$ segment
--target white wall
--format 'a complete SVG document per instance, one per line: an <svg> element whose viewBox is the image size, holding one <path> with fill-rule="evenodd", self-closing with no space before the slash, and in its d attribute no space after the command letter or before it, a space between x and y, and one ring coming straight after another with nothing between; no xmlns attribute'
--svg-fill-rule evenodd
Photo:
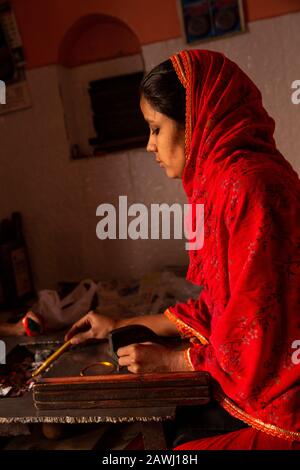
<svg viewBox="0 0 300 470"><path fill-rule="evenodd" d="M89 64L69 69L64 67L58 67L58 73L59 85L64 106L68 138L72 144L77 144L84 155L92 155L93 149L89 144L89 138L96 137L93 125L93 116L91 110L91 106L89 92L89 83L92 81L120 75L141 72L144 70L143 57L139 54L107 61Z"/></svg>
<svg viewBox="0 0 300 470"><path fill-rule="evenodd" d="M118 277L137 277L151 270L170 264L186 264L187 257L182 240L99 241L96 236L96 207L103 202L117 203L119 195L127 195L129 204L133 202L142 202L148 205L155 202L186 202L180 181L168 180L163 171L144 150L133 150L103 157L77 161L71 161L69 157L69 142L65 124L65 115L62 103L64 88L61 69L55 65L29 71L27 75L32 99L32 108L0 116L0 175L2 194L0 200L0 218L7 216L14 210L20 210L23 215L26 235L38 288L53 288L58 280L81 279L89 275L95 279ZM271 19L249 23L249 32L229 38L194 46L223 52L242 67L261 89L265 106L277 123L275 138L279 148L300 174L300 137L299 130L300 106L291 103L291 83L300 77L299 41L300 37L300 12ZM143 47L143 54L147 70L184 47L181 38ZM87 65L72 73L81 81L90 76L91 66ZM105 65L99 63L99 77Z"/></svg>

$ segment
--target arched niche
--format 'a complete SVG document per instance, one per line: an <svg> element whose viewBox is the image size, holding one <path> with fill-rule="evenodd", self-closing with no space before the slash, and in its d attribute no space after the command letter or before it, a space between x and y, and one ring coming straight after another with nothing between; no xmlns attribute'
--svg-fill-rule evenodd
<svg viewBox="0 0 300 470"><path fill-rule="evenodd" d="M93 14L79 19L65 34L60 46L58 54L58 63L66 67L75 67L84 64L110 60L115 58L126 57L141 54L141 46L137 37L133 31L122 21L117 18L105 15Z"/></svg>
<svg viewBox="0 0 300 470"><path fill-rule="evenodd" d="M59 48L58 54L59 70L59 81L68 138L70 145L70 151L75 158L93 155L94 149L90 144L90 140L95 136L95 130L89 92L91 82L103 79L144 72L144 65L141 46L136 35L124 22L117 18L98 14L93 14L81 18L73 24L65 34Z"/></svg>

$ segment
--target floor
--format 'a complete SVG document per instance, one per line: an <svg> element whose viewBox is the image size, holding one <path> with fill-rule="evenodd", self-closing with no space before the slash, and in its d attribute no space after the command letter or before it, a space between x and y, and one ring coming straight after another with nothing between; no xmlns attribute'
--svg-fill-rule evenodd
<svg viewBox="0 0 300 470"><path fill-rule="evenodd" d="M139 423L111 424L82 424L78 425L58 424L38 424L30 426L30 435L23 435L12 437L4 437L0 438L0 448L4 450L104 450L143 449L143 442L141 436Z"/></svg>

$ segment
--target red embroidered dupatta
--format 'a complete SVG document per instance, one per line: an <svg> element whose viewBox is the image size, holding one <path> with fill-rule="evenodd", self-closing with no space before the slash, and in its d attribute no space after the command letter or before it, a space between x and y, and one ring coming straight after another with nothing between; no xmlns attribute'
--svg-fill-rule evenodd
<svg viewBox="0 0 300 470"><path fill-rule="evenodd" d="M170 307L165 313L175 323L182 334L192 338L191 346L185 354L192 369L209 371L216 383L215 396L230 413L258 429L289 440L300 440L300 364L295 363L293 342L300 339L300 183L297 174L276 148L273 136L274 122L263 107L260 91L239 67L220 53L201 50L189 50L172 56L171 60L179 78L186 90L186 164L183 176L183 185L190 204L204 203L204 248L189 252L190 262L187 279L204 287L198 300Z"/></svg>

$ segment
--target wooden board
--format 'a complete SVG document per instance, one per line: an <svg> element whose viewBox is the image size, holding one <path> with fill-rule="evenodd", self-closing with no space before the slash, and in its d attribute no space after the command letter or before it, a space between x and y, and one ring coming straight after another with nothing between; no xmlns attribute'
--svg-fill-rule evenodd
<svg viewBox="0 0 300 470"><path fill-rule="evenodd" d="M187 372L144 374L134 374L128 373L127 369L117 370L106 375L80 376L80 371L89 364L99 361L112 361L109 351L107 342L103 342L84 348L75 348L63 354L35 383L33 387L33 397L36 408L42 410L47 410L108 408L116 408L163 407L171 405L197 405L209 403L210 398L209 374L205 372Z"/></svg>

